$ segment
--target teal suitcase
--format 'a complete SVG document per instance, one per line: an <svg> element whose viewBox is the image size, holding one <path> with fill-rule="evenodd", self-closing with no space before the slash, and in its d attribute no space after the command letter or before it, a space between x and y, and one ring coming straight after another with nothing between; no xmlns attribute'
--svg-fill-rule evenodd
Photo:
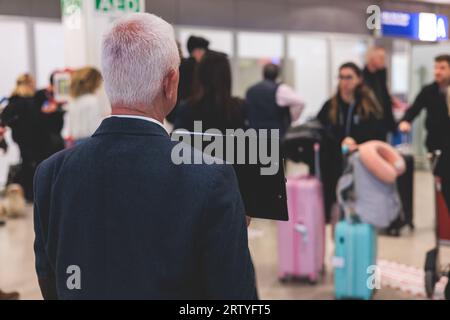
<svg viewBox="0 0 450 320"><path fill-rule="evenodd" d="M376 261L376 233L373 226L365 223L355 223L344 220L336 224L335 235L335 255L333 259L333 264L335 271L334 275L335 295L337 299L354 299L371 300L374 290L379 284L379 274L377 274Z"/></svg>

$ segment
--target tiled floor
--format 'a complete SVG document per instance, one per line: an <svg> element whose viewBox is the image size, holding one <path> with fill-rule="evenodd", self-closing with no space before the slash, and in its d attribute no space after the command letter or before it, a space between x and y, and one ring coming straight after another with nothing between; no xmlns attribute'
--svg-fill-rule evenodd
<svg viewBox="0 0 450 320"><path fill-rule="evenodd" d="M256 269L259 293L262 299L334 299L330 261L333 250L333 244L331 240L330 229L327 229L327 272L322 282L314 286L306 284L280 284L277 279L277 260L276 223L270 221L254 220L249 231L249 242ZM0 287L4 290L19 290L23 299L41 299L34 270L33 239L34 238L31 206L27 217L15 220L10 220L5 227L0 227ZM433 232L433 209L432 178L429 173L418 171L415 177L415 217L416 229L414 233L409 233L406 229L401 238L393 238L380 236L378 241L379 249L379 258L422 268L424 262L425 252L433 246L434 239ZM414 299L415 297L403 292L388 288L382 288L376 294L375 299ZM450 254L446 251L444 260L450 262Z"/></svg>

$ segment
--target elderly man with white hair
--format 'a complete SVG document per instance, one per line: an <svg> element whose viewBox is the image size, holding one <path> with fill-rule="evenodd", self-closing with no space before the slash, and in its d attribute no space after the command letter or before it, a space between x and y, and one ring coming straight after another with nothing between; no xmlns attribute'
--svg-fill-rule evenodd
<svg viewBox="0 0 450 320"><path fill-rule="evenodd" d="M245 214L234 171L230 165L175 165L170 158L174 144L161 123L174 106L177 98L179 56L172 26L152 14L130 14L118 20L104 38L102 46L102 71L106 90L112 106L112 116L104 120L93 136L78 146L58 153L42 163L35 174L35 241L36 269L43 296L48 299L257 299L254 270L249 251Z"/></svg>

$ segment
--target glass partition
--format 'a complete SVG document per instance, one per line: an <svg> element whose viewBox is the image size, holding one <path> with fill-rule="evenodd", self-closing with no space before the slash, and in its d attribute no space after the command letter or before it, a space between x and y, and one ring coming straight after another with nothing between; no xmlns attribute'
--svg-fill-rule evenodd
<svg viewBox="0 0 450 320"><path fill-rule="evenodd" d="M309 118L315 117L330 94L329 81L329 61L328 57L329 53L328 42L326 38L317 36L288 35L288 61L284 69L284 78L286 82L291 85L295 90L305 101L305 109L301 117L300 123Z"/></svg>
<svg viewBox="0 0 450 320"><path fill-rule="evenodd" d="M0 68L1 72L0 83L0 97L9 96L14 88L16 79L20 74L31 71L29 61L29 50L27 36L27 26L25 22L3 20L5 21L0 21L0 38L2 42L2 50L0 50Z"/></svg>
<svg viewBox="0 0 450 320"><path fill-rule="evenodd" d="M270 62L277 64L283 65L284 49L284 39L283 34L279 33L247 32L237 32L237 59L235 63L235 74L233 75L234 83L234 94L239 96L244 97L246 92L249 87L262 80L262 69L264 65Z"/></svg>
<svg viewBox="0 0 450 320"><path fill-rule="evenodd" d="M333 93L336 89L338 81L338 69L341 64L348 62L352 62L356 63L359 67L363 68L365 63L365 55L367 50L368 44L366 40L350 39L342 39L336 38L331 41L332 45L331 52L331 87Z"/></svg>
<svg viewBox="0 0 450 320"><path fill-rule="evenodd" d="M42 22L37 22L34 26L35 45L36 63L36 78L38 89L47 86L49 82L49 76L54 70L64 68L64 35L62 23Z"/></svg>

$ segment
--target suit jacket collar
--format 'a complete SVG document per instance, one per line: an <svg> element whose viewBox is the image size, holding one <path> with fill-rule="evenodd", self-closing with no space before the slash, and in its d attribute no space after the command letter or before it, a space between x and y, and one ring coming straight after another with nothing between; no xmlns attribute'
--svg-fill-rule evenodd
<svg viewBox="0 0 450 320"><path fill-rule="evenodd" d="M103 120L99 127L92 136L96 136L110 134L140 135L160 136L169 137L168 133L160 126L158 124L143 120L139 119L125 118L114 117L110 117Z"/></svg>

